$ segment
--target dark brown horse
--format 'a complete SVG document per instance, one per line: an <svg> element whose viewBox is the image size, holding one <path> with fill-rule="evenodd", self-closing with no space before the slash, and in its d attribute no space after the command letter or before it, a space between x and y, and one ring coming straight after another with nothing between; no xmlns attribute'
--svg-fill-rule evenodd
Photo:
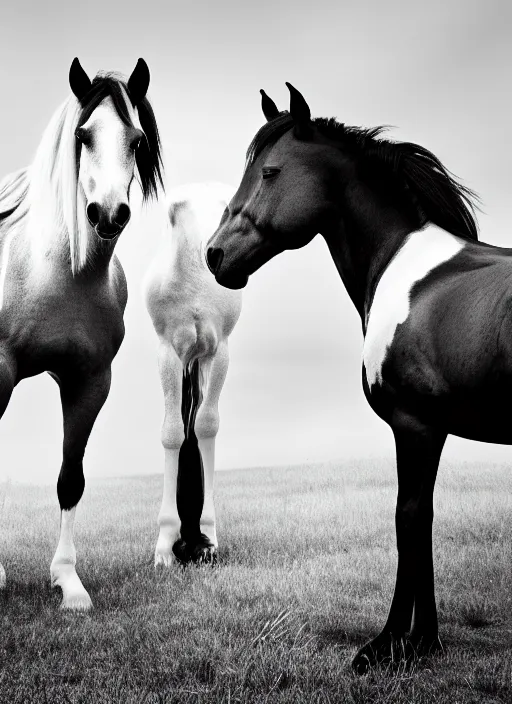
<svg viewBox="0 0 512 704"><path fill-rule="evenodd" d="M390 426L395 436L398 478L396 517L398 564L395 590L386 624L379 635L359 650L353 662L358 673L377 663L440 651L435 597L432 551L433 494L439 461L448 433L485 442L512 443L512 418L509 410L512 387L512 251L478 242L472 204L473 193L456 181L432 153L413 143L394 143L381 137L382 128L368 130L346 126L331 119L311 119L309 107L301 94L288 83L291 95L290 112L280 112L262 90L263 109L268 121L256 135L249 148L243 179L208 247L207 261L218 282L230 288L244 287L250 275L281 251L304 246L319 232L325 239L341 278L361 318L364 337L362 381L369 404Z"/></svg>
<svg viewBox="0 0 512 704"><path fill-rule="evenodd" d="M114 247L130 216L129 198L132 181L138 176L145 198L155 195L161 178L160 144L155 118L146 96L150 70L141 58L127 82L115 74L99 74L92 82L75 58L68 75L73 94L57 110L45 132L31 166L5 178L0 185L0 415L4 413L15 385L23 379L47 371L60 386L64 423L63 460L57 486L61 512L60 540L51 566L52 585L62 588L64 609L88 609L92 602L77 573L73 529L76 507L84 491L83 456L93 424L109 393L112 361L124 337L123 314L127 299L126 280L120 263L114 255ZM6 576L1 567L2 583Z"/></svg>

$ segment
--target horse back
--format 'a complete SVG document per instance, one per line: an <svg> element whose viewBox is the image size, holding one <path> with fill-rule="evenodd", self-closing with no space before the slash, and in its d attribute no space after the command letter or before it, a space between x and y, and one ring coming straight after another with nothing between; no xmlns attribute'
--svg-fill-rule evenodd
<svg viewBox="0 0 512 704"><path fill-rule="evenodd" d="M440 265L412 287L410 295L410 310L407 319L397 329L391 351L391 357L399 353L407 359L412 355L416 363L420 357L441 371L445 383L450 386L475 384L500 368L512 372L512 338L507 334L511 321L512 287L512 250L501 250L476 243L467 243L457 255Z"/></svg>

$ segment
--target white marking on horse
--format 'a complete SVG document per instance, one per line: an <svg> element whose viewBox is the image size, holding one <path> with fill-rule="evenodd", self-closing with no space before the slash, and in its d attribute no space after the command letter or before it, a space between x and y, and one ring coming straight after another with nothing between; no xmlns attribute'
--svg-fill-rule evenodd
<svg viewBox="0 0 512 704"><path fill-rule="evenodd" d="M61 511L61 522L59 542L51 566L51 581L52 587L59 586L62 590L63 597L61 608L76 610L88 610L93 606L89 596L76 572L76 551L73 536L76 507Z"/></svg>
<svg viewBox="0 0 512 704"><path fill-rule="evenodd" d="M382 383L382 368L388 350L392 344L397 326L406 320L410 311L410 293L414 285L423 279L433 270L459 253L465 245L464 241L432 224L410 234L383 273L377 286L369 315L363 350L363 361L367 380L369 387L376 383Z"/></svg>

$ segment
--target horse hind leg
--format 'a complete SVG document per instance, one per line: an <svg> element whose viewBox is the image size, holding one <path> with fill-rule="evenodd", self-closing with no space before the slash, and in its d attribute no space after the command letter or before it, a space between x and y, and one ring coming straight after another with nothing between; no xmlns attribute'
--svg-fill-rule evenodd
<svg viewBox="0 0 512 704"><path fill-rule="evenodd" d="M176 496L178 512L181 523L181 538L173 547L174 554L181 563L193 562L200 563L215 562L215 547L209 538L201 531L201 519L204 507L205 489L205 481L203 457L196 431L196 422L203 400L203 375L200 369L200 362L196 359L183 373L182 415L185 437L179 455L177 490Z"/></svg>
<svg viewBox="0 0 512 704"><path fill-rule="evenodd" d="M203 462L204 472L204 504L201 519L201 530L208 538L216 550L218 546L214 498L215 445L219 426L219 418L218 405L221 392L226 378L229 362L229 357L227 341L221 341L213 359L204 360L202 369L203 385L205 391L203 400L196 417L195 430Z"/></svg>
<svg viewBox="0 0 512 704"><path fill-rule="evenodd" d="M159 534L155 550L155 566L169 567L173 561L173 545L179 539L180 529L180 519L178 513L176 497L180 450L185 438L181 409L182 403L182 383L183 369L182 364L176 353L170 344L164 343L160 347L159 362L159 370L164 394L165 412L161 438L165 456L164 467L164 482L161 508L158 516Z"/></svg>
<svg viewBox="0 0 512 704"><path fill-rule="evenodd" d="M215 440L219 424L218 401L227 371L228 361L227 343L222 342L214 357L198 360L185 371L180 360L171 345L162 348L160 359L160 369L165 398L165 417L162 435L166 456L164 474L164 494L159 518L160 532L155 553L155 564L170 566L173 554L180 563L194 562L205 563L216 561L217 542L213 493Z"/></svg>

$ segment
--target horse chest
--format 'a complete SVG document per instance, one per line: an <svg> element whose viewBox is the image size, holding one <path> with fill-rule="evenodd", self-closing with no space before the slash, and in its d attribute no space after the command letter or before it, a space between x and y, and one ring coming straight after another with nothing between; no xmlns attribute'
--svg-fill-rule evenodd
<svg viewBox="0 0 512 704"><path fill-rule="evenodd" d="M42 308L35 302L29 316L25 319L23 328L10 338L14 343L19 364L20 376L31 376L48 370L58 374L66 370L81 374L90 374L109 366L121 343L124 335L124 327L121 310L111 300L99 301L94 297L86 304L82 298L79 302L71 297L58 296Z"/></svg>
<svg viewBox="0 0 512 704"><path fill-rule="evenodd" d="M436 268L456 255L464 248L464 242L434 225L430 225L420 231L411 233L399 251L391 261L382 275L376 288L368 318L363 350L363 363L369 390L372 386L382 384L382 369L389 350L393 344L397 327L407 320L411 311L411 292L414 286Z"/></svg>

